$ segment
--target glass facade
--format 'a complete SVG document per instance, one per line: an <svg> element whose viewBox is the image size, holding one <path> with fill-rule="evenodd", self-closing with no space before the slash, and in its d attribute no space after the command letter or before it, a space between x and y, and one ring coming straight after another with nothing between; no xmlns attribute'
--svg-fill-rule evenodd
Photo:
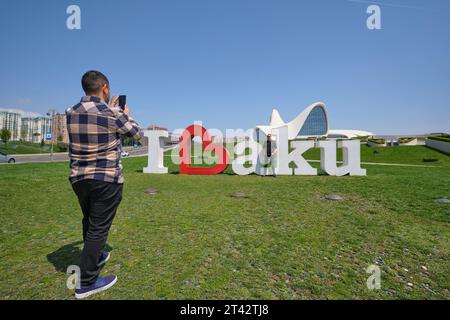
<svg viewBox="0 0 450 320"><path fill-rule="evenodd" d="M327 126L327 122L326 115L324 111L321 107L315 107L310 113L307 118L298 135L301 136L319 136L326 135L328 129Z"/></svg>

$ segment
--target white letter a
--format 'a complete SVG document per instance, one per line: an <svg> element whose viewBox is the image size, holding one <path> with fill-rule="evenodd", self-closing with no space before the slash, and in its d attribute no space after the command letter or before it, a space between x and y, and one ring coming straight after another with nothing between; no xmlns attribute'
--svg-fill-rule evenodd
<svg viewBox="0 0 450 320"><path fill-rule="evenodd" d="M367 28L370 30L380 30L381 28L381 10L379 6L377 5L372 5L367 8L367 13L372 15L368 16L367 23Z"/></svg>
<svg viewBox="0 0 450 320"><path fill-rule="evenodd" d="M66 22L66 25L69 30L80 29L81 29L81 11L79 6L75 5L70 5L69 7L68 5L66 12L68 14L72 14L67 18Z"/></svg>

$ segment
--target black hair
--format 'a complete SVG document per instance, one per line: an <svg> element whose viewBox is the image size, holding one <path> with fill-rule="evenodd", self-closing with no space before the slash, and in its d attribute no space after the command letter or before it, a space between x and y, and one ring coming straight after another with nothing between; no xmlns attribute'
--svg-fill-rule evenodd
<svg viewBox="0 0 450 320"><path fill-rule="evenodd" d="M99 92L105 84L109 85L109 81L105 75L98 71L93 70L86 72L83 76L81 81L82 85L82 87L86 95L91 95Z"/></svg>

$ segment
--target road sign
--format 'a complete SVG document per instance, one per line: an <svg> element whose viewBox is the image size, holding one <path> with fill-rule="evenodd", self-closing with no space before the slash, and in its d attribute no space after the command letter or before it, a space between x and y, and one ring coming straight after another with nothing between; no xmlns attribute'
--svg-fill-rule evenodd
<svg viewBox="0 0 450 320"><path fill-rule="evenodd" d="M52 139L52 133L51 132L47 132L46 135L46 139L47 141L51 141Z"/></svg>

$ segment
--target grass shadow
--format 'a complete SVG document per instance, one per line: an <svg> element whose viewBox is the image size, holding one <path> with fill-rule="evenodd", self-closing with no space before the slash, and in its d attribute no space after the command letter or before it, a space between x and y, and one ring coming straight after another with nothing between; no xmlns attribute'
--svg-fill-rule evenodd
<svg viewBox="0 0 450 320"><path fill-rule="evenodd" d="M432 148L428 146L424 146L430 150L432 150L436 152L446 156L450 156L450 154L447 153L437 149Z"/></svg>
<svg viewBox="0 0 450 320"><path fill-rule="evenodd" d="M54 266L55 270L61 272L66 273L68 266L73 265L79 265L82 248L83 241L77 241L70 244L65 245L53 252L47 255L47 260ZM110 245L106 244L104 249L109 252L113 249Z"/></svg>

